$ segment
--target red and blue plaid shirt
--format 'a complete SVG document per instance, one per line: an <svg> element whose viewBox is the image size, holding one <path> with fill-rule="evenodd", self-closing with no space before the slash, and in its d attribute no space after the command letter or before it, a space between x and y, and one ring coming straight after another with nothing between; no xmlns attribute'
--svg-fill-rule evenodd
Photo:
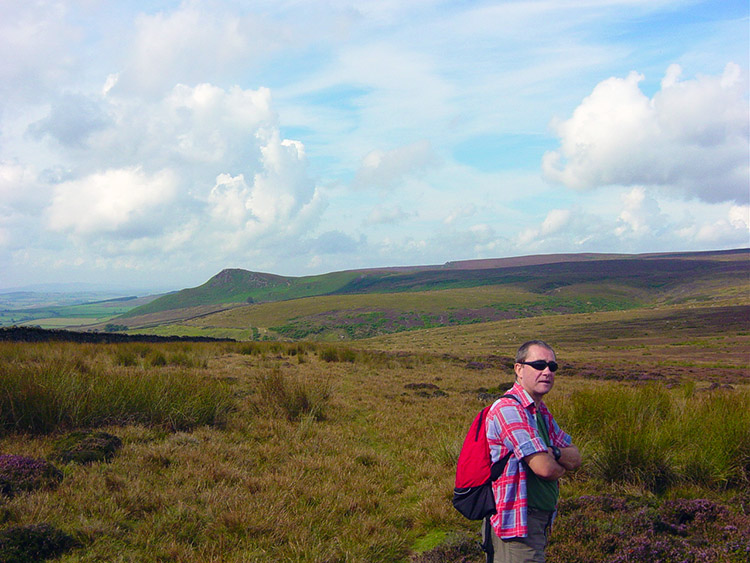
<svg viewBox="0 0 750 563"><path fill-rule="evenodd" d="M487 436L493 463L512 451L502 476L493 483L493 490L496 501L497 514L492 516L491 521L496 534L502 538L526 537L528 533L527 526L527 490L526 467L520 460L535 453L546 452L548 449L537 429L536 420L536 408L532 399L519 384L515 383L507 393L517 396L522 404L512 399L500 399L492 405L487 415ZM571 436L561 430L544 403L540 402L538 407L547 424L551 444L558 447L565 447L572 444Z"/></svg>

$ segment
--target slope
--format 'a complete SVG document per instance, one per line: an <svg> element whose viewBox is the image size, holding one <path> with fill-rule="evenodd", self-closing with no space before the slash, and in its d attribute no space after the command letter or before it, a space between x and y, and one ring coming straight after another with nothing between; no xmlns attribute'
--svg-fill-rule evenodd
<svg viewBox="0 0 750 563"><path fill-rule="evenodd" d="M750 263L747 252L705 255L693 253L681 257L655 256L549 263L532 266L458 270L434 269L349 272L335 280L339 287L325 295L249 305L238 303L233 306L200 308L166 311L156 315L134 317L128 321L132 328L174 323L169 327L155 329L157 334L167 334L179 329L181 334L198 334L230 336L234 330L237 338L336 339L362 338L406 330L548 315L623 310L683 303L708 304L719 302L741 303L747 301L750 275ZM315 290L310 283L305 291Z"/></svg>

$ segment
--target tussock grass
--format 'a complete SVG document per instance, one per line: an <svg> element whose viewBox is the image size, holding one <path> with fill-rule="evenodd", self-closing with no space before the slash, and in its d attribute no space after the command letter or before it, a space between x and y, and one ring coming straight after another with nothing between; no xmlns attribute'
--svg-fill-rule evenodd
<svg viewBox="0 0 750 563"><path fill-rule="evenodd" d="M584 470L591 476L612 483L637 484L654 493L663 494L672 486L689 483L715 489L746 488L750 482L750 394L746 391L718 391L693 393L688 385L688 392L670 391L655 384L639 387L612 387L594 388L575 393L557 409L558 415L577 440L586 444L587 462Z"/></svg>
<svg viewBox="0 0 750 563"><path fill-rule="evenodd" d="M298 421L305 417L310 417L314 420L321 420L325 418L325 413L331 393L328 383L318 384L310 384L299 378L294 379L284 375L279 369L275 369L261 377L259 384L260 400L261 398L260 409L265 411L265 407L270 407L271 411L280 413L291 421Z"/></svg>
<svg viewBox="0 0 750 563"><path fill-rule="evenodd" d="M185 369L153 371L130 369L142 358L148 356L148 349L140 351L130 346L115 347L113 354L114 366L107 366L105 356L96 361L87 361L86 357L67 356L61 352L65 348L53 348L45 355L34 351L24 360L0 363L0 386L3 390L0 400L0 434L15 431L44 434L63 429L102 426L106 424L136 422L163 426L174 430L191 428L204 424L222 425L232 407L231 393L224 385Z"/></svg>

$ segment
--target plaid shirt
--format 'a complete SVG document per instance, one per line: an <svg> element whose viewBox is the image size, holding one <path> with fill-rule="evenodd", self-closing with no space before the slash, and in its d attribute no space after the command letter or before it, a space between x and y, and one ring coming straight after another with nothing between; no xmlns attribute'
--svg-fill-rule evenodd
<svg viewBox="0 0 750 563"><path fill-rule="evenodd" d="M501 477L493 483L493 491L497 506L497 514L492 516L491 521L496 534L502 538L527 537L527 492L526 467L521 461L524 457L549 450L537 430L536 421L536 408L532 399L519 384L515 384L507 393L515 395L521 400L522 405L512 399L500 399L493 404L488 413L486 426L492 461L495 462L512 450L512 453ZM560 429L544 403L540 402L538 409L547 423L551 444L558 447L565 447L571 445L572 441L570 436Z"/></svg>

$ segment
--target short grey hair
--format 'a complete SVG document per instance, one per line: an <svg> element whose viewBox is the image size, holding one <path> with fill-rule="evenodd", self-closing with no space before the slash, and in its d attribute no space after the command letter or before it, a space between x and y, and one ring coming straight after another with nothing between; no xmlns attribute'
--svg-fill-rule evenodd
<svg viewBox="0 0 750 563"><path fill-rule="evenodd" d="M545 342L541 340L531 340L522 344L516 352L515 360L516 364L527 360L529 349L533 346L539 346L548 350L554 354L552 355L556 355L554 349L550 345Z"/></svg>

